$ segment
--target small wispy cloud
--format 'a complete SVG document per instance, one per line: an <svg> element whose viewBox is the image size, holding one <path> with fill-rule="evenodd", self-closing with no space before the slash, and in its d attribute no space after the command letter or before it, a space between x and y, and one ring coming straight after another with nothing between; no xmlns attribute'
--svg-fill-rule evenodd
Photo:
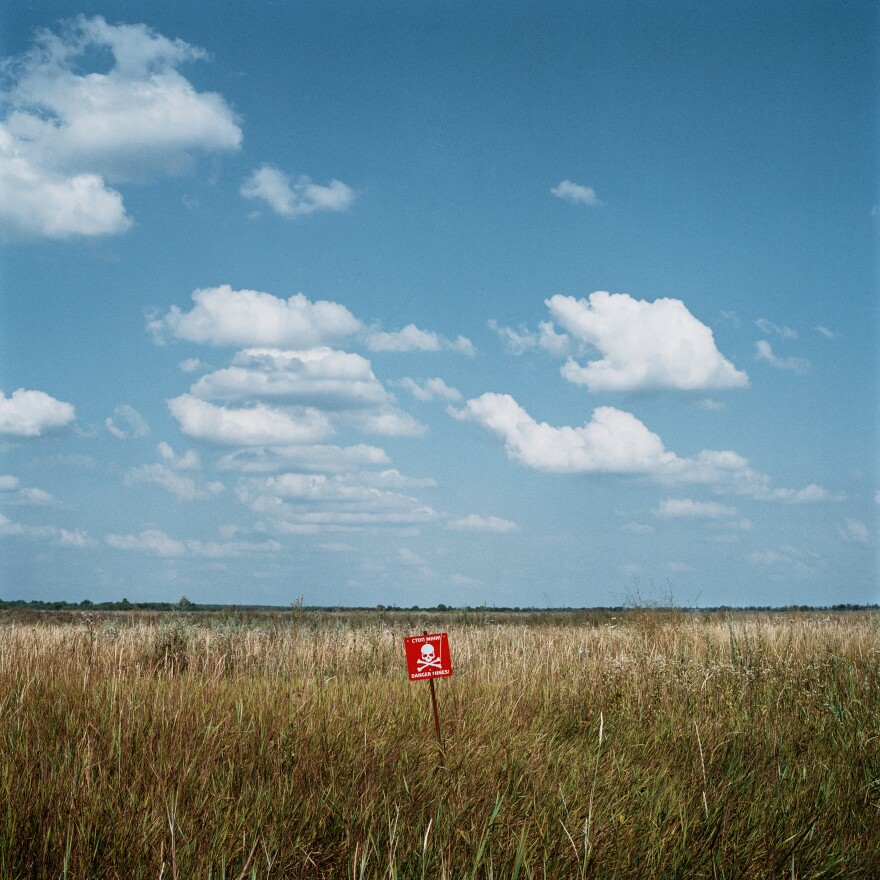
<svg viewBox="0 0 880 880"><path fill-rule="evenodd" d="M34 506L43 507L56 505L58 502L52 494L42 489L35 487L22 487L18 478L12 475L0 475L0 502L5 506L13 505Z"/></svg>
<svg viewBox="0 0 880 880"><path fill-rule="evenodd" d="M556 197L573 204L581 204L594 207L603 205L592 187L580 185L570 180L565 179L549 191Z"/></svg>
<svg viewBox="0 0 880 880"><path fill-rule="evenodd" d="M838 533L842 539L848 542L868 545L870 542L868 526L862 521L851 518L847 518L838 528Z"/></svg>
<svg viewBox="0 0 880 880"><path fill-rule="evenodd" d="M258 543L227 541L222 542L193 539L176 539L157 529L147 529L136 535L105 534L105 544L116 549L144 553L166 558L194 557L212 559L234 558L252 554L275 553L281 549L281 544L273 539Z"/></svg>
<svg viewBox="0 0 880 880"><path fill-rule="evenodd" d="M415 399L421 401L430 401L438 399L454 402L462 401L462 394L456 389L447 385L441 378L437 377L424 380L417 380L407 377L390 383L395 386L403 388L410 392Z"/></svg>
<svg viewBox="0 0 880 880"><path fill-rule="evenodd" d="M806 551L791 545L781 545L776 549L771 549L752 553L748 556L748 560L751 564L770 568L785 569L802 576L814 576L818 574L822 561L818 554L812 551Z"/></svg>
<svg viewBox="0 0 880 880"><path fill-rule="evenodd" d="M571 340L567 334L557 332L552 322L541 321L537 332L532 331L527 327L523 325L516 329L501 325L494 319L490 319L487 323L488 327L504 341L506 353L517 356L533 349L540 348L552 356L563 357L569 353L571 346Z"/></svg>
<svg viewBox="0 0 880 880"><path fill-rule="evenodd" d="M197 358L187 358L179 363L179 369L185 373L191 373L209 369L209 365Z"/></svg>
<svg viewBox="0 0 880 880"><path fill-rule="evenodd" d="M837 502L844 499L843 495L833 493L818 485L811 483L802 489L778 488L773 489L765 488L759 492L753 493L753 497L763 500L771 500L780 501L787 504L797 504L821 502Z"/></svg>
<svg viewBox="0 0 880 880"><path fill-rule="evenodd" d="M52 525L27 525L11 520L0 512L0 536L19 538L41 542L45 542L60 547L84 548L95 546L95 541L87 535L87 533L79 529L69 530Z"/></svg>
<svg viewBox="0 0 880 880"><path fill-rule="evenodd" d="M398 549L398 558L404 565L411 566L424 566L427 564L425 560L417 554L408 548L404 547Z"/></svg>
<svg viewBox="0 0 880 880"><path fill-rule="evenodd" d="M834 340L840 338L840 334L826 327L818 325L814 329L825 338L830 340Z"/></svg>
<svg viewBox="0 0 880 880"><path fill-rule="evenodd" d="M191 449L182 455L177 455L169 444L162 442L157 447L162 462L138 466L128 471L125 478L126 486L139 482L152 483L160 486L184 501L193 501L214 497L225 490L225 486L219 482L203 482L181 472L200 469L200 461L197 453Z"/></svg>
<svg viewBox="0 0 880 880"><path fill-rule="evenodd" d="M737 512L736 508L716 502L703 502L690 499L667 499L661 502L654 514L663 518L707 518L712 519L735 516Z"/></svg>
<svg viewBox="0 0 880 880"><path fill-rule="evenodd" d="M122 440L144 438L150 431L148 423L135 408L127 404L115 407L112 417L108 416L104 423L107 429L115 438Z"/></svg>
<svg viewBox="0 0 880 880"><path fill-rule="evenodd" d="M765 340L760 340L756 342L756 360L765 362L777 369L788 371L800 374L804 374L808 372L811 366L809 361L805 359L792 356L784 357L777 356L773 351L771 345Z"/></svg>
<svg viewBox="0 0 880 880"><path fill-rule="evenodd" d="M754 322L761 332L767 335L777 335L785 339L795 339L799 337L798 332L792 328L775 324L764 318L760 318Z"/></svg>
<svg viewBox="0 0 880 880"><path fill-rule="evenodd" d="M694 567L688 564L675 561L670 561L660 565L661 570L672 573L683 573L694 572Z"/></svg>
<svg viewBox="0 0 880 880"><path fill-rule="evenodd" d="M331 180L328 185L315 184L308 176L300 176L295 183L291 184L289 176L274 166L265 164L250 175L240 188L240 196L249 199L260 199L266 202L275 213L288 218L296 218L323 211L332 212L344 212L354 203L356 192L340 180Z"/></svg>
<svg viewBox="0 0 880 880"><path fill-rule="evenodd" d="M400 330L391 332L377 331L369 333L366 340L369 350L375 352L401 352L422 351L426 352L453 351L473 357L476 352L472 342L464 336L459 336L454 340L449 340L433 331L426 331L419 328L414 324L410 324Z"/></svg>
<svg viewBox="0 0 880 880"><path fill-rule="evenodd" d="M485 517L475 514L471 514L465 517L451 521L447 526L450 530L503 534L519 531L519 526L513 521L494 516Z"/></svg>
<svg viewBox="0 0 880 880"><path fill-rule="evenodd" d="M725 404L712 398L705 398L696 403L699 407L708 411L721 411L726 408Z"/></svg>

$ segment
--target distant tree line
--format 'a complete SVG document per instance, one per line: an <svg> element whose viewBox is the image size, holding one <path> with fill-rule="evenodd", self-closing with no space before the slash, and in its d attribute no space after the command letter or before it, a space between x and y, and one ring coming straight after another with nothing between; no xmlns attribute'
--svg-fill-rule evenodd
<svg viewBox="0 0 880 880"><path fill-rule="evenodd" d="M182 612L241 611L346 612L373 612L393 614L397 612L470 613L538 613L550 611L561 614L592 612L623 613L634 610L632 605L614 606L554 607L525 606L449 606L443 603L432 606L414 606L402 607L395 605L357 606L304 606L300 599L288 606L262 605L235 605L211 603L196 603L183 596L177 602L153 602L147 601L131 602L126 598L116 601L94 602L88 599L77 602L36 600L0 600L0 610L23 609L54 611L136 611ZM658 610L702 613L717 612L744 612L851 611L880 610L880 604L865 605L849 603L841 603L827 606L796 605L780 606L715 606L685 607L657 606ZM652 610L653 606L648 606L646 610Z"/></svg>

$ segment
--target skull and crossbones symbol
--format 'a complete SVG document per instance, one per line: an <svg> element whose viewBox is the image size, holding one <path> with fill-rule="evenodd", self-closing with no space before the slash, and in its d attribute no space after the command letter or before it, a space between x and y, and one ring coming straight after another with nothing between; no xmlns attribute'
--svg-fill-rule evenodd
<svg viewBox="0 0 880 880"><path fill-rule="evenodd" d="M421 657L417 662L417 671L422 672L430 668L441 669L441 660L433 645L429 643L425 643L421 648Z"/></svg>

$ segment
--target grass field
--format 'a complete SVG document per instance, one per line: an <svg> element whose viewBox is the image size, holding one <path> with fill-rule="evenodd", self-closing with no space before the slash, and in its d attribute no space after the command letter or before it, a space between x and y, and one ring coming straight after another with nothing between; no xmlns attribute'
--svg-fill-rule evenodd
<svg viewBox="0 0 880 880"><path fill-rule="evenodd" d="M880 876L880 617L876 613L702 614L656 611L554 615L311 613L294 610L288 615L0 615L0 877L5 878L489 878L875 878ZM425 629L449 631L455 675L437 683L447 764L440 768L427 684L407 682L402 639Z"/></svg>

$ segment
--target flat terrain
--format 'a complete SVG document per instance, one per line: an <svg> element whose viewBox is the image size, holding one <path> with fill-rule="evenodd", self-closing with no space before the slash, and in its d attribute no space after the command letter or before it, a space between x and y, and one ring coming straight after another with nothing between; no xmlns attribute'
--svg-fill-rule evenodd
<svg viewBox="0 0 880 880"><path fill-rule="evenodd" d="M687 614L671 611L534 615L376 613L322 614L294 610L287 614L0 614L0 877L7 878L446 878L868 878L880 876L880 619L876 613ZM407 682L402 637L425 630L448 630L455 675L436 683L447 759L440 768L427 684Z"/></svg>

